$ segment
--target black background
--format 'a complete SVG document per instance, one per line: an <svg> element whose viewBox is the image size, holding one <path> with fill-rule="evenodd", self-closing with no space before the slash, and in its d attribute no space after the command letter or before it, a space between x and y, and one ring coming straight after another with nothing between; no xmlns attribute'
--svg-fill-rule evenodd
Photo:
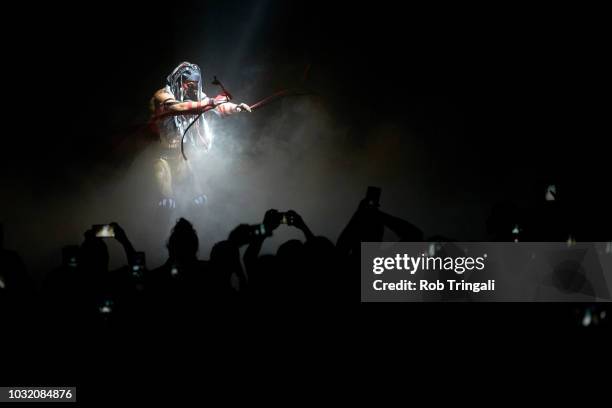
<svg viewBox="0 0 612 408"><path fill-rule="evenodd" d="M92 159L105 160L110 139L117 129L147 120L147 100L176 62L195 55L199 36L211 29L228 58L247 37L249 46L242 60L265 59L277 69L267 76L283 75L283 68L311 64L315 89L325 94L334 112L354 127L373 126L389 117L436 136L433 142L441 147L449 172L456 165L474 165L501 183L514 174L593 180L591 170L605 169L600 161L605 139L603 116L606 84L600 75L605 71L601 24L595 11L527 7L499 8L397 5L303 2L183 2L179 5L98 4L76 8L69 6L38 6L33 9L7 12L18 25L4 28L6 95L7 109L18 116L6 120L3 166L19 172L3 171L3 180L30 175L28 182L39 180L41 168L45 173L44 185L51 186L67 167L76 166L72 171L85 171ZM247 25L256 19L255 29Z"/></svg>

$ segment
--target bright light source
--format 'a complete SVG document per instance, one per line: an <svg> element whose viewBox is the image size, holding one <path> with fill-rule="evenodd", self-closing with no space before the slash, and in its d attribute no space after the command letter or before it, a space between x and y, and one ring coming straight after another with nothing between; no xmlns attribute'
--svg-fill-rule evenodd
<svg viewBox="0 0 612 408"><path fill-rule="evenodd" d="M582 320L582 325L586 327L587 327L591 324L592 320L591 316L591 312L588 308L585 312L585 313Z"/></svg>
<svg viewBox="0 0 612 408"><path fill-rule="evenodd" d="M557 192L556 185L552 184L554 185L550 185L547 187L545 197L546 201L555 201Z"/></svg>

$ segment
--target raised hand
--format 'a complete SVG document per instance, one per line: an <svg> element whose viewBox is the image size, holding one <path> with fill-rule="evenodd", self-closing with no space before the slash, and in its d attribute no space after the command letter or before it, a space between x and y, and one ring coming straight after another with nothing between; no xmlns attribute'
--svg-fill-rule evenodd
<svg viewBox="0 0 612 408"><path fill-rule="evenodd" d="M264 216L263 223L266 229L266 231L270 232L277 228L280 225L281 221L281 216L279 212L277 210L273 209L269 209L265 214Z"/></svg>
<svg viewBox="0 0 612 408"><path fill-rule="evenodd" d="M241 103L235 106L236 113L237 112L252 112L252 110L250 106L248 104L244 103Z"/></svg>
<svg viewBox="0 0 612 408"><path fill-rule="evenodd" d="M297 212L293 210L286 211L288 225L294 226L299 229L304 233L307 240L313 238L314 236L306 224L301 216Z"/></svg>

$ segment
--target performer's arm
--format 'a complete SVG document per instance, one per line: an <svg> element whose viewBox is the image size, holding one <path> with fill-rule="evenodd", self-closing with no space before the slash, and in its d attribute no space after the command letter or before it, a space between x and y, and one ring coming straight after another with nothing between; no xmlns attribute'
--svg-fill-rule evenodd
<svg viewBox="0 0 612 408"><path fill-rule="evenodd" d="M245 103L237 104L231 103L225 95L221 94L214 98L215 102L219 105L214 109L221 117L226 116L242 112L251 112L250 106Z"/></svg>
<svg viewBox="0 0 612 408"><path fill-rule="evenodd" d="M229 98L225 95L221 94L213 98L206 97L204 100L197 102L178 102L171 93L164 89L157 91L154 97L154 101L157 108L153 118L158 119L169 116L187 115L191 114L196 115L207 111L213 109L221 116L227 116L232 114L246 111L251 113L251 109L247 104L243 103L239 105L229 102Z"/></svg>
<svg viewBox="0 0 612 408"><path fill-rule="evenodd" d="M215 108L216 105L222 102L207 97L203 100L198 102L178 102L171 93L164 89L163 89L156 92L154 96L155 109L154 118L160 118L170 116L186 115L191 114L199 114Z"/></svg>

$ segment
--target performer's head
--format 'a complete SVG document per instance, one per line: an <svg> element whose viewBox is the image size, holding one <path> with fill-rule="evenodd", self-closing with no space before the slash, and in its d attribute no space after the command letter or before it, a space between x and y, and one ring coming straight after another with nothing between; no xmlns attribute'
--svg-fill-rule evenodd
<svg viewBox="0 0 612 408"><path fill-rule="evenodd" d="M174 70L167 78L167 85L175 96L176 99L182 101L191 100L196 101L202 98L202 90L201 69L196 65L188 62L184 62L177 66Z"/></svg>
<svg viewBox="0 0 612 408"><path fill-rule="evenodd" d="M199 68L195 69L191 67L187 67L182 71L180 79L182 88L185 96L189 99L197 100L200 82L200 73Z"/></svg>

